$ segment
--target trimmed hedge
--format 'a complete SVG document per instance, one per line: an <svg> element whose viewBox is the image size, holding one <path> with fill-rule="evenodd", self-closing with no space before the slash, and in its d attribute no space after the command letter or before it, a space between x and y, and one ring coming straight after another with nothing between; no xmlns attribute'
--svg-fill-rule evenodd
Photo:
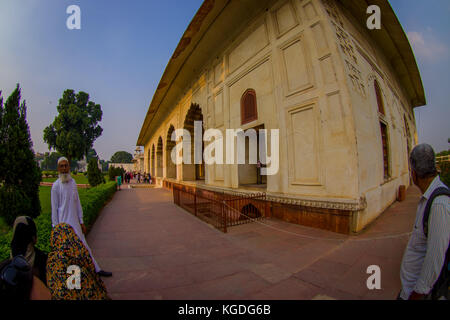
<svg viewBox="0 0 450 320"><path fill-rule="evenodd" d="M440 169L440 177L441 181L449 187L450 187L450 162L440 162L438 165Z"/></svg>
<svg viewBox="0 0 450 320"><path fill-rule="evenodd" d="M83 210L83 220L88 232L91 228L104 205L110 200L116 191L116 182L107 182L96 187L88 189L84 189L82 193L80 189L79 191L80 200ZM37 247L44 251L49 252L50 250L50 237L52 228L51 221L51 208L42 212L41 215L34 219L38 233L38 240ZM5 234L0 234L0 261L9 258L10 250L10 244L12 237L12 229ZM50 190L51 186L44 190Z"/></svg>
<svg viewBox="0 0 450 320"><path fill-rule="evenodd" d="M54 170L45 170L47 171L42 171L42 176L51 177L56 177L57 179L58 175L58 172Z"/></svg>
<svg viewBox="0 0 450 320"><path fill-rule="evenodd" d="M106 203L106 202L112 198L117 189L116 182L114 181L112 182L108 182L89 189L88 188L86 193L80 195L80 200L82 204L83 212L83 219L86 227L89 232L94 223L100 211Z"/></svg>

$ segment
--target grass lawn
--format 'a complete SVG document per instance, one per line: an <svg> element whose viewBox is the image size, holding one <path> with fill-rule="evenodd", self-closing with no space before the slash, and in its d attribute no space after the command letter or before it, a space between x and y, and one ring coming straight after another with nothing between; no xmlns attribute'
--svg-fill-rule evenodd
<svg viewBox="0 0 450 320"><path fill-rule="evenodd" d="M40 186L39 189L39 195L41 206L41 216L51 215L51 188L53 187L47 186ZM5 223L1 217L0 218L0 233L6 233L10 231L11 231L11 227L10 227ZM89 189L85 189L79 188L78 191L80 197L80 201L85 198L88 193Z"/></svg>
<svg viewBox="0 0 450 320"><path fill-rule="evenodd" d="M74 178L77 184L89 184L87 176L82 175L84 174L80 174L74 175L72 173L72 178ZM42 182L53 182L57 180L58 178L54 177L56 178L44 178L43 177Z"/></svg>
<svg viewBox="0 0 450 320"><path fill-rule="evenodd" d="M72 178L74 178L77 184L89 184L87 176L85 176L82 174L77 174L76 176L72 174ZM54 177L56 178L44 178L43 177L42 182L53 182L57 180L58 178ZM106 182L110 181L108 175L104 175L105 179Z"/></svg>
<svg viewBox="0 0 450 320"><path fill-rule="evenodd" d="M41 214L50 213L51 213L51 188L53 187L45 186L40 186L39 189L39 195L41 206Z"/></svg>
<svg viewBox="0 0 450 320"><path fill-rule="evenodd" d="M2 217L0 217L0 234L2 234L7 233L10 229L10 228L4 221Z"/></svg>
<svg viewBox="0 0 450 320"><path fill-rule="evenodd" d="M101 209L112 196L116 190L116 186L115 183L109 182L93 188L86 189L78 188L80 200L83 210L84 221L88 231L94 222ZM38 230L38 240L37 247L48 252L50 249L49 242L51 230L51 186L39 186L39 194L41 206L41 213L38 217L34 219ZM9 249L12 236L12 228L10 227L0 218L0 261L8 257L10 249Z"/></svg>
<svg viewBox="0 0 450 320"><path fill-rule="evenodd" d="M53 187L47 186L40 186L39 189L39 194L41 206L42 212L41 210L41 215L51 214L51 188ZM83 201L86 197L89 192L89 189L86 189L78 188L78 192L80 199L80 200L83 204Z"/></svg>
<svg viewBox="0 0 450 320"><path fill-rule="evenodd" d="M39 188L39 195L41 206L41 215L51 215L51 187L41 186ZM2 234L6 234L12 230L10 226L5 223L2 217L0 217L0 235Z"/></svg>

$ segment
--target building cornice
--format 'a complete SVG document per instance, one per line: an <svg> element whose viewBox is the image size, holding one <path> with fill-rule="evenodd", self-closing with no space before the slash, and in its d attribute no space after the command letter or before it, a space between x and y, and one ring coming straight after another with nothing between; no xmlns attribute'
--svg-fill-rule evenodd
<svg viewBox="0 0 450 320"><path fill-rule="evenodd" d="M409 97L409 102L412 107L418 107L426 104L425 94L420 74L415 57L407 36L402 27L395 13L387 0L332 0L340 3L345 10L351 15L362 28L367 28L367 17L368 19L367 8L371 5L376 5L380 8L381 14L381 29L367 30L370 38L382 51L384 55L390 63L399 81Z"/></svg>
<svg viewBox="0 0 450 320"><path fill-rule="evenodd" d="M199 9L184 33L164 72L150 104L139 134L136 145L145 146L151 135L161 123L167 113L167 109L172 107L177 103L176 98L182 96L187 87L192 80L192 75L201 72L205 66L205 62L209 60L218 43L226 43L234 32L252 17L248 14L258 12L271 4L274 0L241 0L237 1L225 0L205 0ZM394 12L387 0L370 0L370 4L365 0L332 0L337 1L353 16L357 23L366 28L367 15L366 10L369 5L375 4L380 7L382 14L382 30L369 30L370 37L378 46L392 65L399 80L408 95L410 106L415 107L425 105L426 101L421 78L409 41Z"/></svg>

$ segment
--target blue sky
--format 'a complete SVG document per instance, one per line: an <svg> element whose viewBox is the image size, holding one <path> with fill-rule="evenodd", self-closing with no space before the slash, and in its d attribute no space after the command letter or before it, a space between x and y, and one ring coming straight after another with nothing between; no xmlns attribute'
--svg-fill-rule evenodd
<svg viewBox="0 0 450 320"><path fill-rule="evenodd" d="M421 75L427 101L427 105L415 109L416 124L418 129L419 141L431 144L436 152L449 149L450 147L447 141L450 136L450 0L430 0L426 1L412 0L389 0L407 35L412 46Z"/></svg>
<svg viewBox="0 0 450 320"><path fill-rule="evenodd" d="M159 1L147 0L117 1L95 0L0 0L0 89L7 98L18 81L22 88L22 96L27 100L28 118L35 151L49 151L42 139L43 129L52 122L57 113L55 108L65 88L88 92L92 100L102 105L103 113L103 135L93 144L101 158L108 160L115 151L122 150L132 152L149 104L166 65L184 31L202 2L201 0L169 0ZM419 130L419 141L430 143L438 151L448 148L450 109L449 105L450 97L450 37L450 0L419 1L415 0L391 0L390 2L409 37L415 52L425 89L428 105L416 109L416 120ZM81 30L67 30L66 25L66 8L73 3L81 7Z"/></svg>

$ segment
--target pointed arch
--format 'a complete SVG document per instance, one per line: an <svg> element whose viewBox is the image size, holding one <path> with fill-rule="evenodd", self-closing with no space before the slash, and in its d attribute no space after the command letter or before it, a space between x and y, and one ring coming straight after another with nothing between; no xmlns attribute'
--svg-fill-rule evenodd
<svg viewBox="0 0 450 320"><path fill-rule="evenodd" d="M203 116L201 108L198 104L193 103L187 113L184 121L183 128L190 132L191 140L191 150L183 150L183 152L191 152L191 164L183 163L183 180L191 181L194 180L205 180L205 168L203 154L204 147L203 138L204 127L203 122ZM194 121L202 121L202 130L201 134L202 148L197 152L201 153L201 163L195 164L194 147Z"/></svg>
<svg viewBox="0 0 450 320"><path fill-rule="evenodd" d="M383 162L382 165L383 178L386 182L391 176L391 162L390 145L390 141L389 124L386 116L386 112L381 87L377 79L373 79L373 87L375 94L377 106L378 120L381 136L381 152L382 156L381 158Z"/></svg>
<svg viewBox="0 0 450 320"><path fill-rule="evenodd" d="M171 140L172 134L175 130L174 126L170 124L170 126L167 133L166 140L165 156L166 166L166 177L169 178L176 179L177 177L176 166L171 157L171 153L173 149L176 145L176 142Z"/></svg>
<svg viewBox="0 0 450 320"><path fill-rule="evenodd" d="M151 174L153 178L155 175L155 165L156 167L155 158L155 146L153 143L151 153Z"/></svg>
<svg viewBox="0 0 450 320"><path fill-rule="evenodd" d="M159 177L163 177L163 140L161 136L160 136L158 140L156 151L156 163L157 161L156 170L156 176Z"/></svg>
<svg viewBox="0 0 450 320"><path fill-rule="evenodd" d="M240 101L241 105L241 123L242 125L257 120L258 116L257 115L257 108L256 93L254 89L247 89L243 94Z"/></svg>
<svg viewBox="0 0 450 320"><path fill-rule="evenodd" d="M251 218L254 219L262 217L262 215L258 208L253 205L252 203L248 203L247 205L243 206L243 208L241 210L242 215L241 215L240 219L247 219Z"/></svg>
<svg viewBox="0 0 450 320"><path fill-rule="evenodd" d="M149 148L147 152L147 155L146 160L147 158L146 165L146 172L151 173L151 149Z"/></svg>

